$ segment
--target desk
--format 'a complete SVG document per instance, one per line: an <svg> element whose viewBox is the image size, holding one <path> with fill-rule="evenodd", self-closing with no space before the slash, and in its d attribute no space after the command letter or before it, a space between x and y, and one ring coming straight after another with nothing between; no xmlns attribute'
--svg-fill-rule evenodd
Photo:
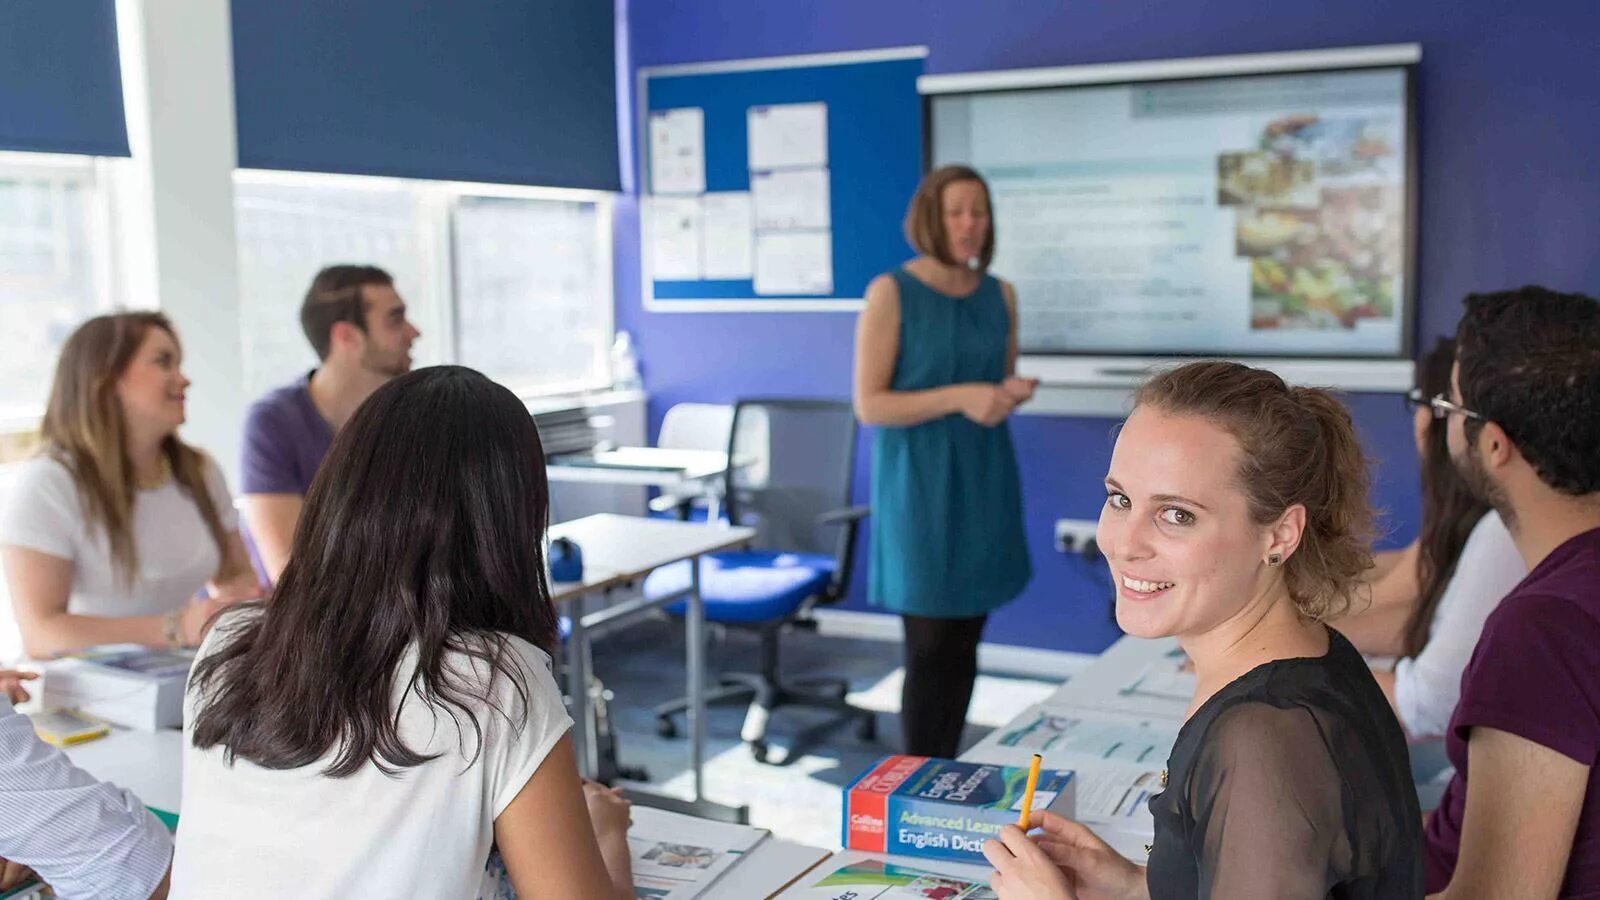
<svg viewBox="0 0 1600 900"><path fill-rule="evenodd" d="M182 777L182 731L167 728L153 733L114 728L108 736L64 750L73 763L96 777L131 791L150 807L176 815L181 809ZM770 897L780 892L829 855L828 851L773 837L767 838L744 860L716 882L702 900L747 900L758 897Z"/></svg>
<svg viewBox="0 0 1600 900"><path fill-rule="evenodd" d="M574 722L574 742L581 773L591 775L598 770L588 698L589 670L588 629L687 597L686 634L688 721L695 804L699 812L715 812L703 797L703 773L705 734L705 699L704 658L705 624L698 563L700 556L745 545L756 535L753 528L733 526L725 527L602 513L550 527L550 538L568 538L580 546L584 561L584 581L551 585L553 600L569 605L572 628L567 643L569 689ZM583 609L588 596L616 586L637 581L656 569L686 560L691 562L690 586L685 593L653 599L639 598L589 614Z"/></svg>
<svg viewBox="0 0 1600 900"><path fill-rule="evenodd" d="M690 450L644 447L623 447L589 454L565 454L547 460L547 474L551 481L613 484L662 488L676 488L721 477L728 467L728 454L712 450Z"/></svg>
<svg viewBox="0 0 1600 900"><path fill-rule="evenodd" d="M113 727L111 733L104 737L63 749L71 762L100 780L108 781L133 792L147 806L176 815L181 809L183 737L180 729L162 729L151 733Z"/></svg>

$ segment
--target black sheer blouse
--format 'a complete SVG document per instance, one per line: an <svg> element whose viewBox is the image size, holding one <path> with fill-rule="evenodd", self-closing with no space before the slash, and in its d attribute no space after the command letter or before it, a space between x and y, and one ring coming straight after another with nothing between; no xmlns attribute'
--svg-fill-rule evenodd
<svg viewBox="0 0 1600 900"><path fill-rule="evenodd" d="M1423 852L1421 819L1403 732L1360 654L1336 631L1329 629L1329 651L1322 657L1279 660L1256 667L1212 696L1182 727L1168 763L1166 790L1150 799L1156 834L1148 861L1147 883L1152 900L1262 898L1419 898L1423 896Z"/></svg>

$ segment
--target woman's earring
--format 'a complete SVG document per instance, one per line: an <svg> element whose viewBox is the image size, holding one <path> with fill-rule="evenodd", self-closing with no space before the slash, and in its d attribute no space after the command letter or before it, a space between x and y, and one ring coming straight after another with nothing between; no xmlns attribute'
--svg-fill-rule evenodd
<svg viewBox="0 0 1600 900"><path fill-rule="evenodd" d="M1283 559L1281 555L1277 553L1271 553L1267 559L1267 564L1271 567L1275 568L1281 566Z"/></svg>

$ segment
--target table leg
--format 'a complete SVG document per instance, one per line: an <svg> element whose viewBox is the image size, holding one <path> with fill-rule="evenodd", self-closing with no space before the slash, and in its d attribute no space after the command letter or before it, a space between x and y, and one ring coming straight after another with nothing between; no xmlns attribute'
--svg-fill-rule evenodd
<svg viewBox="0 0 1600 900"><path fill-rule="evenodd" d="M574 750L580 774L586 777L594 777L598 767L594 757L594 741L588 700L590 677L586 630L583 624L586 603L584 595L580 594L567 603L572 627L567 642L567 686L570 699L570 714L574 723L572 731Z"/></svg>
<svg viewBox="0 0 1600 900"><path fill-rule="evenodd" d="M693 773L694 801L703 800L703 762L705 742L705 618L700 575L701 558L696 556L691 559L691 589L687 605L686 628L689 707L687 713L691 745L691 764Z"/></svg>

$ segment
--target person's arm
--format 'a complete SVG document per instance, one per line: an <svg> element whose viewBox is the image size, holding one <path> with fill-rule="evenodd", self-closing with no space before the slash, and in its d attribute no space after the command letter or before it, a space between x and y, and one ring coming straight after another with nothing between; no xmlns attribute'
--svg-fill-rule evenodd
<svg viewBox="0 0 1600 900"><path fill-rule="evenodd" d="M1588 785L1589 767L1561 753L1511 733L1477 726L1469 736L1467 793L1458 862L1448 889L1432 897L1442 900L1475 900L1479 898L1555 898L1562 886Z"/></svg>
<svg viewBox="0 0 1600 900"><path fill-rule="evenodd" d="M274 583L278 581L289 558L294 531L304 502L300 494L246 494L241 498L245 521L258 552L267 577Z"/></svg>
<svg viewBox="0 0 1600 900"><path fill-rule="evenodd" d="M1362 585L1351 612L1330 623L1362 653L1371 656L1400 656L1404 651L1404 630L1419 601L1420 584L1417 577L1417 545L1413 543L1399 553L1383 574L1372 577Z"/></svg>
<svg viewBox="0 0 1600 900"><path fill-rule="evenodd" d="M0 857L29 868L63 897L162 897L173 846L164 826L130 793L96 780L70 763L64 755L35 738L29 719L0 703Z"/></svg>
<svg viewBox="0 0 1600 900"><path fill-rule="evenodd" d="M518 897L527 898L611 897L627 900L634 898L629 851L626 839L627 814L624 806L619 817L610 806L600 822L591 821L590 806L577 771L570 733L562 736L515 797L494 821L494 837Z"/></svg>
<svg viewBox="0 0 1600 900"><path fill-rule="evenodd" d="M166 616L107 617L76 615L67 611L74 569L72 561L25 547L2 545L0 552L25 655L39 660L101 644L116 643L135 643L157 648L168 646ZM227 604L223 600L206 600L185 604L176 616L179 642L189 646L198 645L210 616Z"/></svg>
<svg viewBox="0 0 1600 900"><path fill-rule="evenodd" d="M974 383L950 385L926 390L896 391L890 388L899 353L900 305L897 286L890 276L879 276L868 286L864 308L858 320L855 346L853 400L858 419L866 425L909 427L957 413L985 424L993 424L1003 419L1011 404L998 385Z"/></svg>
<svg viewBox="0 0 1600 900"><path fill-rule="evenodd" d="M1031 400L1038 385L1038 379L1021 377L1016 374L1017 360L1019 356L1017 298L1014 286L1010 282L1000 281L1001 287L1007 310L1008 320L1008 331L1005 368L1006 377L1001 386L1017 406Z"/></svg>
<svg viewBox="0 0 1600 900"><path fill-rule="evenodd" d="M1498 515L1490 511L1478 522L1464 545L1452 575L1439 600L1428 642L1415 657L1398 661L1391 679L1391 698L1408 733L1417 739L1443 735L1460 698L1462 677L1490 615L1526 575L1526 565Z"/></svg>
<svg viewBox="0 0 1600 900"><path fill-rule="evenodd" d="M208 584L208 592L214 598L229 602L259 599L262 594L261 585L251 564L242 539L237 530L231 530L226 533L221 564L217 573Z"/></svg>

